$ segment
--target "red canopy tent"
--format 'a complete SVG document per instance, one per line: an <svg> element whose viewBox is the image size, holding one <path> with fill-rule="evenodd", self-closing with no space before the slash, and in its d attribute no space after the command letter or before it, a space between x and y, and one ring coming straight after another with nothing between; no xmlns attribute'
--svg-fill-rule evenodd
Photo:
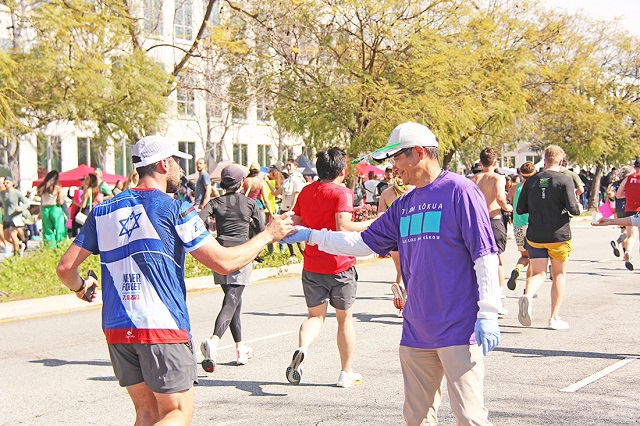
<svg viewBox="0 0 640 426"><path fill-rule="evenodd" d="M363 174L366 177L370 171L373 171L375 175L383 175L384 171L381 169L371 164L367 163L363 161L357 164L356 169L359 174Z"/></svg>
<svg viewBox="0 0 640 426"><path fill-rule="evenodd" d="M87 175L95 172L95 168L90 167L84 164L82 164L75 168L61 173L59 174L59 184L64 187L75 186L82 186L82 178ZM102 180L109 184L115 184L118 180L125 182L126 177L120 175L103 172ZM33 182L33 186L39 185L44 179L39 179Z"/></svg>

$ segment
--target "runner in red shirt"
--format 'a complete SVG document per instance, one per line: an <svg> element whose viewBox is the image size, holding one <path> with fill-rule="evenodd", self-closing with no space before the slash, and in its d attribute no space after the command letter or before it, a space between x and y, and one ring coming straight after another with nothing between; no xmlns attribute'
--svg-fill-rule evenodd
<svg viewBox="0 0 640 426"><path fill-rule="evenodd" d="M303 289L308 310L308 318L301 325L299 335L299 348L295 350L291 364L287 369L286 375L289 382L296 385L300 383L303 363L309 346L318 335L326 316L327 308L329 303L335 308L338 325L337 341L342 367L337 386L346 387L362 382L362 376L351 369L351 361L355 345L355 333L351 309L356 297L357 273L354 266L356 262L354 257L333 255L321 251L315 246L306 246L304 253L304 263L302 275ZM316 155L316 167L320 181L308 185L301 190L294 208L294 223L314 229L324 229L343 231L363 231L373 221L353 223L353 191L341 185L347 174L346 153L338 148L331 148Z"/></svg>
<svg viewBox="0 0 640 426"><path fill-rule="evenodd" d="M628 176L620 185L616 193L616 197L621 198L626 198L625 217L634 215L640 211L640 158L636 158L634 164L635 172ZM626 226L627 236L627 250L624 256L625 266L632 271L634 270L632 255L633 247L638 237L638 231L637 227L631 226Z"/></svg>

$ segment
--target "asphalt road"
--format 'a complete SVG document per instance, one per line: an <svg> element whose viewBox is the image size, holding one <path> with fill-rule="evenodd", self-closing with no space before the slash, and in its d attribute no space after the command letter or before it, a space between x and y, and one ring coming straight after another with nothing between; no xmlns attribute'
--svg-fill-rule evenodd
<svg viewBox="0 0 640 426"><path fill-rule="evenodd" d="M571 330L553 331L545 329L550 308L548 281L533 305L533 327L524 328L517 322L517 299L525 283L520 280L515 293L505 289L510 316L501 320L502 344L486 358L485 400L495 425L627 425L640 423L640 362L634 358L640 357L640 272L629 272L612 254L608 241L618 233L612 228L601 230L580 222L574 226L574 251L570 260L567 293L561 315L571 324ZM402 380L397 353L401 324L391 303L390 282L394 276L393 263L388 258L358 267L360 280L355 308L357 341L354 369L364 375L364 384L346 389L334 387L341 367L334 337L337 329L333 313L329 316L322 333L308 354L301 386L288 385L284 374L297 343L297 329L307 314L298 275L259 282L245 290L243 322L244 338L257 352L248 365L237 367L230 332L223 339L216 371L210 375L201 370L196 395L194 424L226 425L332 425L347 424L402 425ZM0 425L28 424L49 425L89 424L110 425L133 424L133 407L125 391L115 382L100 324L100 309L0 323ZM222 299L221 290L190 293L188 299L195 345L210 333ZM619 368L573 392L560 391L611 366ZM446 395L439 412L440 424L454 424ZM517 257L514 242L510 239L507 251L507 268L509 272Z"/></svg>

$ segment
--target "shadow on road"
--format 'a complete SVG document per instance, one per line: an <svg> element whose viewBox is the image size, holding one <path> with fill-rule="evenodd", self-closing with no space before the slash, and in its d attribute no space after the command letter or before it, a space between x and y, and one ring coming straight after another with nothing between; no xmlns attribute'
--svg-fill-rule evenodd
<svg viewBox="0 0 640 426"><path fill-rule="evenodd" d="M547 357L551 356L572 357L589 358L612 359L620 360L629 357L640 357L640 354L614 354L594 352L568 351L524 348L495 347L494 351L497 351L519 355L533 357L535 356L540 357L542 356Z"/></svg>
<svg viewBox="0 0 640 426"><path fill-rule="evenodd" d="M402 324L401 319L397 318L397 314L376 314L358 313L354 313L352 317L361 322L372 322L382 324L395 325ZM280 313L260 312L246 312L242 315L250 315L270 317L307 317L307 314ZM330 318L335 317L335 313L331 312L327 312L326 318ZM383 318L392 318L396 321L387 321Z"/></svg>
<svg viewBox="0 0 640 426"><path fill-rule="evenodd" d="M246 381L236 380L224 380L204 379L199 377L197 386L220 387L224 386L233 387L240 390L248 392L252 396L288 396L288 393L275 393L265 392L262 387L270 385L285 386L292 386L285 382ZM336 384L300 383L298 387L332 387Z"/></svg>
<svg viewBox="0 0 640 426"><path fill-rule="evenodd" d="M110 366L112 365L110 361L102 360L88 360L72 361L57 359L40 359L38 360L32 360L28 362L33 363L39 363L46 367L57 367L65 365L82 365L105 366Z"/></svg>

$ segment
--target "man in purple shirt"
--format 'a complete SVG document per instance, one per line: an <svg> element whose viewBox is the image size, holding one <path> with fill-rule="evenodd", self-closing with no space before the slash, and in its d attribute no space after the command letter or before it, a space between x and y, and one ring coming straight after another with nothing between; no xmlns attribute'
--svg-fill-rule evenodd
<svg viewBox="0 0 640 426"><path fill-rule="evenodd" d="M429 129L417 123L407 122L394 129L385 148L373 154L380 159L387 158L394 166L394 170L403 181L417 187L396 200L387 211L363 232L341 232L300 228L298 232L285 238L284 242L305 241L328 253L362 256L375 252L383 256L398 246L403 280L406 284L407 296L399 354L403 373L405 394L403 413L407 425L419 425L426 419L429 424L435 423L441 392L441 380L446 375L452 410L458 424L489 425L488 412L483 402L484 356L499 343L498 310L501 305L498 272L499 261L483 194L473 182L457 174L441 169L438 160L438 140Z"/></svg>

